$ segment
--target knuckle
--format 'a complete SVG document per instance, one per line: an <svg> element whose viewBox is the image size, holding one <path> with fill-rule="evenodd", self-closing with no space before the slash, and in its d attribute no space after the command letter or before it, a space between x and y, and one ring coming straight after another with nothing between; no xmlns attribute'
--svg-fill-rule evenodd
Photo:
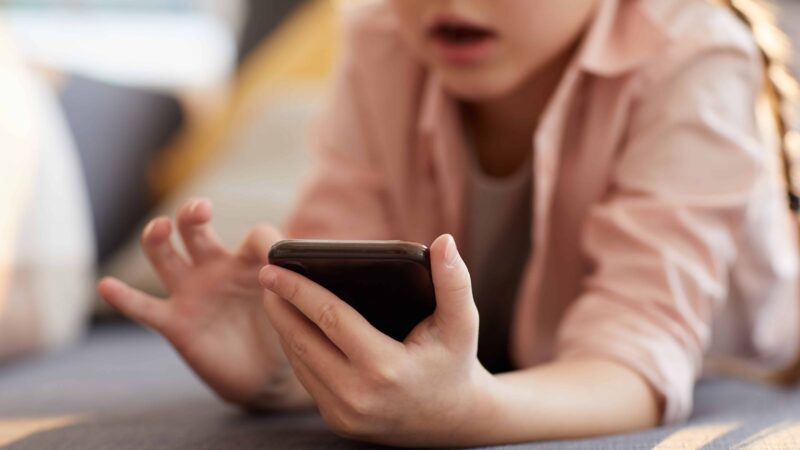
<svg viewBox="0 0 800 450"><path fill-rule="evenodd" d="M337 329L339 322L339 314L338 307L332 303L325 303L320 308L317 318L317 325L324 331L331 331Z"/></svg>
<svg viewBox="0 0 800 450"><path fill-rule="evenodd" d="M361 427L350 417L342 411L336 410L322 410L321 413L323 419L331 430L338 435L345 438L357 438Z"/></svg>
<svg viewBox="0 0 800 450"><path fill-rule="evenodd" d="M286 338L287 343L291 352L295 355L300 358L304 358L308 353L308 347L306 343L297 332L291 332Z"/></svg>
<svg viewBox="0 0 800 450"><path fill-rule="evenodd" d="M299 283L284 276L279 276L276 281L275 287L277 292L280 293L280 296L287 300L291 302L298 298L301 293L301 287Z"/></svg>
<svg viewBox="0 0 800 450"><path fill-rule="evenodd" d="M464 297L472 295L472 291L471 284L467 283L459 283L447 287L446 291L449 295L457 297Z"/></svg>
<svg viewBox="0 0 800 450"><path fill-rule="evenodd" d="M321 414L328 427L336 434L345 438L357 440L365 440L371 437L379 434L379 423L381 423L381 418L377 416L379 412L377 408L377 402L369 396L361 395L350 396L346 402L341 403L334 408L321 408Z"/></svg>
<svg viewBox="0 0 800 450"><path fill-rule="evenodd" d="M400 369L394 364L387 364L377 364L368 371L370 381L378 388L391 388L398 385L401 378Z"/></svg>
<svg viewBox="0 0 800 450"><path fill-rule="evenodd" d="M348 423L354 425L358 428L363 428L363 423L368 423L375 418L375 414L378 412L377 407L377 403L372 395L362 393L349 396L345 404L346 409L345 411L344 417L348 419Z"/></svg>
<svg viewBox="0 0 800 450"><path fill-rule="evenodd" d="M376 411L375 404L370 395L361 394L359 395L351 395L347 402L347 406L349 417L355 419L354 422L359 422L363 419L368 419L373 417Z"/></svg>

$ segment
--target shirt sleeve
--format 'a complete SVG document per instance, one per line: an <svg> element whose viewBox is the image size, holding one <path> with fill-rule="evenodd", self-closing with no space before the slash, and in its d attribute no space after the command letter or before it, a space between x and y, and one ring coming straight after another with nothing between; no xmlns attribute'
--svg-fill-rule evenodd
<svg viewBox="0 0 800 450"><path fill-rule="evenodd" d="M365 94L359 89L359 74L363 71L352 55L357 54L358 35L357 25L345 24L344 56L336 73L327 106L314 124L310 138L313 164L296 203L284 227L287 235L293 238L353 239L390 239L391 231L387 216L388 190L379 167L372 152L374 146L370 144L369 133L364 129L363 102Z"/></svg>
<svg viewBox="0 0 800 450"><path fill-rule="evenodd" d="M606 197L590 211L584 225L582 246L593 267L580 296L567 313L558 333L558 358L601 357L626 365L646 379L664 401L663 419L666 424L683 421L691 414L694 383L701 370L703 355L710 342L712 316L728 296L728 273L737 253L737 238L759 182L767 174L765 152L754 113L763 73L755 52L725 49L705 52L687 60L678 70L660 72L658 79L653 78L632 113L628 136L614 173L612 186Z"/></svg>

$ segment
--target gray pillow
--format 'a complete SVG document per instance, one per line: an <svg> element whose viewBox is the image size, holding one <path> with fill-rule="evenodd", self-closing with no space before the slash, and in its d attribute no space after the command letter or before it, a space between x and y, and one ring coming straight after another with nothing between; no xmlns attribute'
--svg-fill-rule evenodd
<svg viewBox="0 0 800 450"><path fill-rule="evenodd" d="M128 238L142 218L153 205L147 183L147 170L154 156L163 149L183 123L183 114L178 101L170 96L144 90L114 85L76 76L68 79L61 94L61 103L79 153L88 186L98 246L98 258L103 260Z"/></svg>

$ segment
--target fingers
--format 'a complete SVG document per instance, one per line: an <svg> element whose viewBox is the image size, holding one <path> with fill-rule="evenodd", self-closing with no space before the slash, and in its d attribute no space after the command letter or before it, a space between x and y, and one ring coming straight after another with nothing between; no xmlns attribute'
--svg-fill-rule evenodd
<svg viewBox="0 0 800 450"><path fill-rule="evenodd" d="M268 265L262 269L259 279L263 287L292 305L319 328L328 338L337 347L351 360L357 363L369 363L386 358L388 353L404 349L402 344L390 338L377 330L362 316L349 305L324 288L302 276L288 270L276 266Z"/></svg>
<svg viewBox="0 0 800 450"><path fill-rule="evenodd" d="M172 226L170 220L166 218L157 218L151 222L145 229L142 236L142 246L146 255L167 288L172 292L178 286L181 279L186 275L189 270L189 266L185 259L176 252L170 240L170 236L172 231Z"/></svg>
<svg viewBox="0 0 800 450"><path fill-rule="evenodd" d="M301 360L315 372L322 373L346 370L348 362L342 352L333 345L318 328L306 318L291 304L269 291L264 298L264 307L271 323L279 335L287 357Z"/></svg>
<svg viewBox="0 0 800 450"><path fill-rule="evenodd" d="M113 278L105 278L98 285L98 293L111 305L129 318L153 329L157 331L162 331L167 326L169 309L166 302L155 298L136 290Z"/></svg>
<svg viewBox="0 0 800 450"><path fill-rule="evenodd" d="M309 367L305 362L290 352L290 346L281 339L281 344L286 354L295 375L298 380L303 387L314 400L317 405L328 404L334 404L336 397L333 393Z"/></svg>
<svg viewBox="0 0 800 450"><path fill-rule="evenodd" d="M262 225L256 227L250 231L238 250L237 255L241 258L248 262L267 264L268 260L268 254L270 249L273 244L283 239L281 232L272 226L266 225Z"/></svg>
<svg viewBox="0 0 800 450"><path fill-rule="evenodd" d="M177 225L187 251L196 264L200 264L227 254L226 250L213 231L209 224L212 217L212 206L208 200L200 199L186 202L177 213Z"/></svg>
<svg viewBox="0 0 800 450"><path fill-rule="evenodd" d="M432 274L437 302L434 318L442 330L442 334L456 344L477 340L478 330L478 312L472 294L470 274L458 251L452 236L448 235L442 235L432 244L430 249Z"/></svg>

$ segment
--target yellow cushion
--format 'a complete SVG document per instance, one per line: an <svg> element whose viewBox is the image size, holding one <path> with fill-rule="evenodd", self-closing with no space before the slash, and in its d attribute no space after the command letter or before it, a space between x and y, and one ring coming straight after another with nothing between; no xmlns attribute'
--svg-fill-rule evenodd
<svg viewBox="0 0 800 450"><path fill-rule="evenodd" d="M226 150L223 144L230 131L247 118L248 113L291 84L301 82L319 82L325 80L331 72L338 45L337 21L334 4L329 0L311 0L301 7L277 30L257 48L240 69L229 88L217 96L218 103L212 105L212 111L189 117L187 124L172 144L153 165L150 180L155 194L159 197L169 194L210 163L213 158Z"/></svg>

